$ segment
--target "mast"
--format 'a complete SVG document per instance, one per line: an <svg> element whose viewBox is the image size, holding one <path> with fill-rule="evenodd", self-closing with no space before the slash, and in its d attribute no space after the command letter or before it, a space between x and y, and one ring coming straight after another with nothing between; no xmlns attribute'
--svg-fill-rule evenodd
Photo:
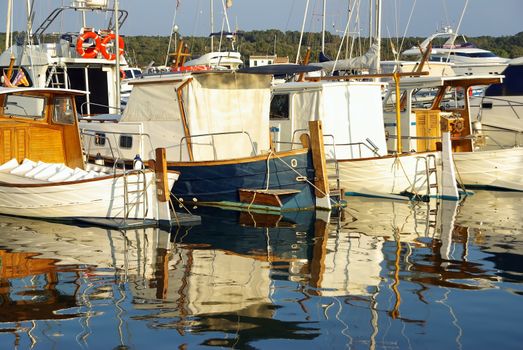
<svg viewBox="0 0 523 350"><path fill-rule="evenodd" d="M5 50L9 50L8 49L11 45L10 46L11 28L12 6L12 0L8 0L7 6L6 23L6 31L5 46Z"/></svg>
<svg viewBox="0 0 523 350"><path fill-rule="evenodd" d="M326 1L328 0L323 0L323 4L322 21L322 36L321 41L322 39L321 45L321 49L322 53L325 53L325 38L326 20Z"/></svg>
<svg viewBox="0 0 523 350"><path fill-rule="evenodd" d="M375 42L376 42L378 46L377 50L376 67L376 73L380 73L380 68L381 46L381 1L383 0L376 0L375 7Z"/></svg>
<svg viewBox="0 0 523 350"><path fill-rule="evenodd" d="M213 36L214 30L214 1L212 0L210 0L210 30L211 50L209 51L213 52L214 50L214 34Z"/></svg>
<svg viewBox="0 0 523 350"><path fill-rule="evenodd" d="M295 63L297 64L299 63L299 59L302 41L303 39L305 23L307 15L309 4L309 0L306 1L305 12L303 18L303 20L300 34L300 38L298 46L297 54Z"/></svg>
<svg viewBox="0 0 523 350"><path fill-rule="evenodd" d="M120 91L121 87L120 76L120 58L119 35L119 20L118 16L119 12L118 0L115 0L114 3L115 28L115 34L116 38L115 40L116 58L115 83L116 89L115 93L116 97L116 107L120 113Z"/></svg>

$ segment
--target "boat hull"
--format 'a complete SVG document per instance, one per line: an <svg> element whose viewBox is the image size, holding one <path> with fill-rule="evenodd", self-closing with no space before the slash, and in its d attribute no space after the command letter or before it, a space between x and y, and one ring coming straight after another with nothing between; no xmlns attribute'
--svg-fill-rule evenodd
<svg viewBox="0 0 523 350"><path fill-rule="evenodd" d="M400 157L390 156L376 158L343 160L338 161L340 185L346 195L355 195L376 197L401 198L407 199L415 195L425 197L444 198L441 178L442 170L441 154L438 152L430 152L431 153L401 155ZM434 155L436 162L436 172L438 188L430 190L427 185L425 173L424 160L419 160L427 157L429 155ZM434 178L431 182L435 183ZM418 163L418 169L415 168ZM416 173L418 177L416 180Z"/></svg>
<svg viewBox="0 0 523 350"><path fill-rule="evenodd" d="M249 206L249 203L240 203L239 189L295 190L300 192L298 193L281 197L281 208L271 207L265 209L276 210L291 210L312 209L315 205L314 190L310 183L314 181L314 170L311 153L305 150L299 150L249 158L223 161L168 163L168 169L180 172L180 177L172 189L172 193L186 204L197 205L214 205L240 207Z"/></svg>
<svg viewBox="0 0 523 350"><path fill-rule="evenodd" d="M500 188L510 190L523 191L523 148L519 147L487 151L482 151L455 153L454 156L456 167L458 174L458 180L467 186L486 187Z"/></svg>
<svg viewBox="0 0 523 350"><path fill-rule="evenodd" d="M125 215L125 188L123 176L107 176L102 178L70 182L37 184L0 182L0 214L30 217L58 219L99 218L123 219ZM139 203L131 209L127 217L129 219L152 219L157 220L159 216L156 197L155 173L145 172L146 195L147 203ZM138 175L130 173L127 177L129 196L129 202L138 202L137 198L140 194L133 192L144 187L137 188ZM171 172L168 176L171 187L178 175Z"/></svg>

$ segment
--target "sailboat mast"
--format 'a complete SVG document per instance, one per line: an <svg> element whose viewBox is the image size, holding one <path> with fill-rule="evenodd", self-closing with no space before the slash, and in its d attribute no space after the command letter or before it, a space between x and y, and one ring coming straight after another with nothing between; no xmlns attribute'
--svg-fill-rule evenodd
<svg viewBox="0 0 523 350"><path fill-rule="evenodd" d="M383 0L375 0L375 7L376 5L375 12L375 41L377 45L377 49L376 68L376 73L380 73L380 68L381 46L381 7L382 9L381 2Z"/></svg>
<svg viewBox="0 0 523 350"><path fill-rule="evenodd" d="M213 37L214 29L214 1L212 0L210 0L210 30L211 50L209 51L213 52L214 50L214 35Z"/></svg>
<svg viewBox="0 0 523 350"><path fill-rule="evenodd" d="M115 82L116 90L115 88L116 102L116 106L119 113L120 109L120 91L121 87L120 74L120 58L119 35L119 7L118 0L114 0L114 5L115 27L115 47L116 61Z"/></svg>
<svg viewBox="0 0 523 350"><path fill-rule="evenodd" d="M299 59L304 32L304 29L307 16L309 4L309 0L307 0L306 3L305 8L305 12L303 18L302 26L301 29L300 36L297 53L295 63L297 64L299 63Z"/></svg>
<svg viewBox="0 0 523 350"><path fill-rule="evenodd" d="M326 21L326 1L328 0L323 0L322 22L322 27L321 50L323 54L325 51L325 39Z"/></svg>
<svg viewBox="0 0 523 350"><path fill-rule="evenodd" d="M32 8L30 0L27 0L27 34L28 42L30 43L31 38L32 34Z"/></svg>
<svg viewBox="0 0 523 350"><path fill-rule="evenodd" d="M6 23L6 31L5 46L5 50L6 50L10 47L10 43L11 31L10 32L11 27L12 7L12 0L8 0L7 6Z"/></svg>

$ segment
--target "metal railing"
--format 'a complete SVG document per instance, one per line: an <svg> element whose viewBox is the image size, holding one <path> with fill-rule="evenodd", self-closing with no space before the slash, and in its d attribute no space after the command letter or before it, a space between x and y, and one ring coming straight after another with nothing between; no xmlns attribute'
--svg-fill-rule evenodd
<svg viewBox="0 0 523 350"><path fill-rule="evenodd" d="M110 110L112 109L118 111L116 112L120 112L122 110L118 107L108 105L91 102L85 101L87 102L83 102L80 107L80 112L81 118L86 115L84 112L84 107L87 106L94 106L107 108Z"/></svg>
<svg viewBox="0 0 523 350"><path fill-rule="evenodd" d="M181 162L182 156L183 144L187 145L187 139L191 139L191 144L193 145L208 146L212 146L214 159L215 161L217 158L216 146L214 140L214 136L232 135L237 134L245 134L248 138L252 148L252 154L255 155L257 154L257 151L253 141L248 132L244 131L231 131L229 132L222 132L202 134L183 136L180 140L179 146L180 152L179 159ZM199 138L202 137L211 137L212 141L211 144L203 144L193 143L192 140L194 138Z"/></svg>
<svg viewBox="0 0 523 350"><path fill-rule="evenodd" d="M97 138L105 140L103 141L108 141L112 159L116 159L123 158L120 151L120 148L116 148L118 156L119 157L115 157L115 153L112 145L110 139L105 135L114 135L135 136L139 136L139 153L143 158L145 155L143 144L143 138L145 137L148 141L151 151L154 150L150 135L146 133L132 132L123 132L100 130L94 130L82 128L80 131L81 136L85 136L90 137L86 151L87 156L91 155L91 141ZM101 147L99 148L105 148L105 143L102 145L96 145Z"/></svg>

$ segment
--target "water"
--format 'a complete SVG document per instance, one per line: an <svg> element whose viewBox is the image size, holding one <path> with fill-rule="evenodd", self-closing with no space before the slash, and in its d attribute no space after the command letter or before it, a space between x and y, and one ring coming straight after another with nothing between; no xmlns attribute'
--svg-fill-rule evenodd
<svg viewBox="0 0 523 350"><path fill-rule="evenodd" d="M353 197L339 220L333 219L328 225L320 213L294 213L282 217L214 210L203 211L202 225L165 232L155 229L132 230L124 232L0 216L0 349L151 349L197 349L210 347L249 349L521 349L523 345L521 326L523 319L523 234L522 215L523 195L518 193L478 191L458 206L451 202L417 204Z"/></svg>

